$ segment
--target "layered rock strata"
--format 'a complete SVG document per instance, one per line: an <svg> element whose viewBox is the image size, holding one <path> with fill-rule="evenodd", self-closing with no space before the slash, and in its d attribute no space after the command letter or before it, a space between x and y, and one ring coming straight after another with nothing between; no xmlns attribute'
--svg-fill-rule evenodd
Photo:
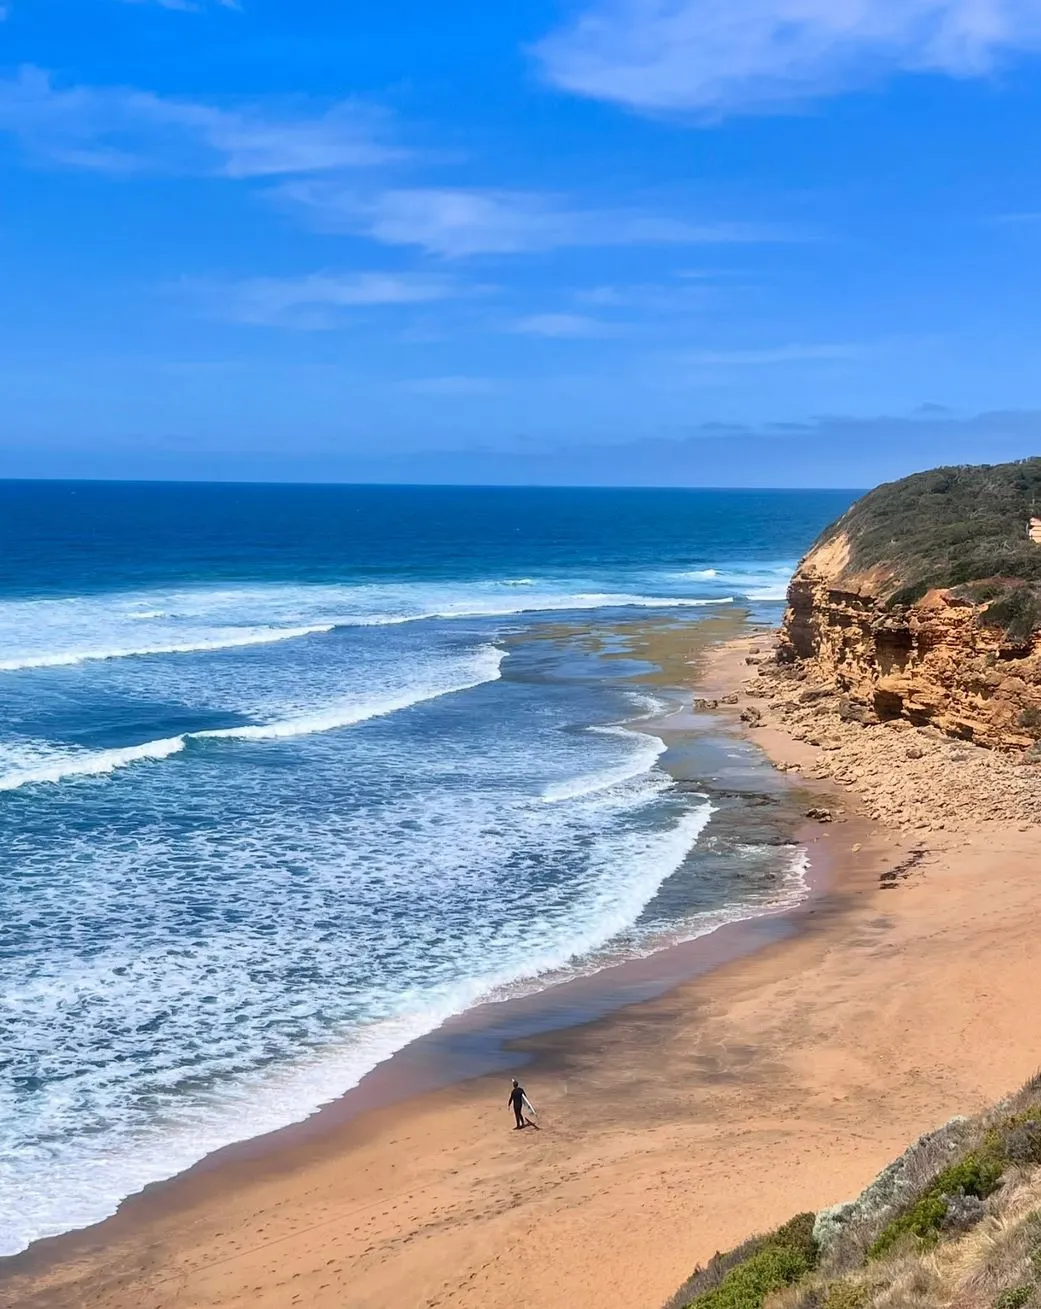
<svg viewBox="0 0 1041 1309"><path fill-rule="evenodd" d="M805 667L816 682L842 695L840 713L848 720L869 724L902 719L916 726L933 726L949 736L1002 750L1041 751L1041 636L1037 632L1014 643L1001 629L981 621L987 607L964 598L960 588L933 588L914 604L893 606L888 600L894 585L893 566L856 570L852 565L849 538L841 531L831 533L803 559L790 585L778 652L780 662Z"/></svg>
<svg viewBox="0 0 1041 1309"><path fill-rule="evenodd" d="M777 663L767 657L743 687L742 702L757 709L754 723L745 718L745 726L757 737L775 732L769 747L779 769L838 784L857 797L856 809L894 829L915 833L979 833L982 824L1031 829L1041 820L1041 767L1033 766L1033 753L988 749L949 737L932 725L916 727L904 717L866 723L850 715L850 699L832 683L815 680L813 664ZM832 816L841 821L841 810L832 810Z"/></svg>

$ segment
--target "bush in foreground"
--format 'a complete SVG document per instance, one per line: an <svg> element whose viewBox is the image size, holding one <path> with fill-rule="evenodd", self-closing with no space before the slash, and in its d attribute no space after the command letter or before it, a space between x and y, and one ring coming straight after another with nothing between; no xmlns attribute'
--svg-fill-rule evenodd
<svg viewBox="0 0 1041 1309"><path fill-rule="evenodd" d="M696 1271L666 1309L1041 1309L1041 1074L994 1109L974 1119L957 1119L921 1138L881 1174L856 1201L814 1214L802 1214L771 1234L754 1238Z"/></svg>
<svg viewBox="0 0 1041 1309"><path fill-rule="evenodd" d="M753 1239L729 1255L717 1255L704 1270L699 1270L671 1302L669 1309L759 1309L769 1293L797 1283L815 1267L817 1256L817 1245L813 1235L814 1213L802 1213L771 1234Z"/></svg>

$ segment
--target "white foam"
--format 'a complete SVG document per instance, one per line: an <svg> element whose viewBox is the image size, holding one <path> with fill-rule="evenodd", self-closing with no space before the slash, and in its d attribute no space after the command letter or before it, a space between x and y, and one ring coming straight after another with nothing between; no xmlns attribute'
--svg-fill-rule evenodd
<svg viewBox="0 0 1041 1309"><path fill-rule="evenodd" d="M461 692L498 679L505 652L497 647L486 646L476 660L472 675L464 680L436 680L411 687L395 695L359 701L347 701L339 705L327 707L318 712L264 724L254 724L224 729L210 729L188 734L189 739L275 740L330 731L394 713L446 694Z"/></svg>
<svg viewBox="0 0 1041 1309"><path fill-rule="evenodd" d="M334 1040L330 1032L296 1047L291 1062L272 1041L295 1008L306 1015L335 1002L335 990L325 999L286 990L267 935L258 941L241 927L210 942L175 939L173 953L151 925L142 950L120 936L113 950L74 960L73 972L53 953L46 970L4 1000L48 1029L47 1015L55 1015L54 1047L75 1066L73 1081L53 1088L33 1105L52 1144L14 1149L6 1180L0 1170L0 1197L18 1195L19 1203L0 1203L0 1252L14 1253L35 1239L98 1221L113 1212L121 1198L185 1168L217 1148L300 1120L359 1082L366 1072L445 1019L526 979L534 987L567 966L581 972L583 958L630 924L684 859L711 815L707 802L690 806L668 829L618 828L615 818L660 796L669 783L647 778L630 795L579 801L598 833L575 883L560 881L543 889L536 914L526 900L515 913L505 907L495 845L472 864L475 847L447 841L440 825L430 830L430 853L443 862L423 868L424 881L438 883L437 902L454 889L462 915L433 925L429 937L416 920L410 966L393 974L408 985L394 993L369 996L373 1012ZM315 919L327 922L340 905L387 893L396 881L372 889L373 876L400 877L399 851L393 844L351 876L340 833L309 829L298 834L308 850L308 879L294 893L312 897ZM270 904L272 927L293 911L284 895L270 899L284 874L261 858L262 841L225 863L227 869L250 867L240 892ZM371 940L371 954L349 950L351 935L332 933L339 968L322 967L324 980L351 981L347 960L379 959L388 948L400 951L400 924L387 924L388 937ZM121 1063L119 1076L92 1058L77 1064L77 1046L87 1052L103 1030L110 1049L120 1050L119 1037L133 1042L135 1061ZM91 890L133 915L125 862L109 867ZM126 1095L140 1076L155 1087L163 1111L144 1120L127 1114ZM219 1087L201 1094L180 1091L179 1080L222 1074ZM147 1034L153 1020L176 1023L180 1039L155 1045ZM213 992L218 1011L200 1032L197 1000ZM93 1110L105 1127L103 1133L67 1130ZM523 841L546 839L547 819L533 814ZM228 906L229 883L210 883L218 913ZM464 861L480 881L471 888L459 877ZM500 906L498 920L486 922L482 907ZM445 961L441 977L430 971L431 955ZM286 941L276 935L279 959L287 958ZM120 1022L112 1028L107 1016L114 1005ZM409 895L422 884L407 881L401 891ZM141 1045L154 1052L143 1066ZM272 1070L270 1050L280 1055Z"/></svg>
<svg viewBox="0 0 1041 1309"><path fill-rule="evenodd" d="M707 583L711 587L725 588L735 596L748 600L771 601L784 600L796 561L768 561L761 563L755 562L724 564L715 567L693 570L667 571L657 574L657 580L670 586L677 580Z"/></svg>
<svg viewBox="0 0 1041 1309"><path fill-rule="evenodd" d="M139 762L161 760L183 751L190 741L213 740L245 741L286 739L339 729L398 712L432 699L470 689L499 678L505 651L487 644L463 663L451 661L448 667L393 695L344 701L307 714L266 723L190 732L130 746L87 752L62 752L51 746L40 746L34 755L0 775L0 791L10 791L26 786L103 775Z"/></svg>
<svg viewBox="0 0 1041 1309"><path fill-rule="evenodd" d="M103 775L139 761L164 759L184 749L186 737L181 736L146 742L133 746L55 757L48 762L29 766L0 774L0 791L14 790L24 786L42 783L55 783L71 778Z"/></svg>
<svg viewBox="0 0 1041 1309"><path fill-rule="evenodd" d="M76 597L60 600L0 601L0 672L67 667L95 661L204 654L322 635L339 628L395 625L424 621L507 617L524 614L635 608L645 609L692 608L730 603L733 597L699 597L539 587L533 578L519 578L501 582L445 584L424 583L365 585L265 585L169 592L159 591Z"/></svg>
<svg viewBox="0 0 1041 1309"><path fill-rule="evenodd" d="M293 628L249 630L180 643L161 643L118 648L97 648L28 654L0 660L0 671L15 671L27 669L70 666L92 661L100 661L132 657L178 654L193 654L273 643L331 631L334 624L326 623Z"/></svg>
<svg viewBox="0 0 1041 1309"><path fill-rule="evenodd" d="M332 625L337 627L398 625L423 621L508 617L544 613L577 612L604 609L661 609L694 608L734 604L734 596L708 598L656 597L622 593L576 593L567 595L534 597L526 604L468 600L440 608L404 615L382 614L340 618Z"/></svg>
<svg viewBox="0 0 1041 1309"><path fill-rule="evenodd" d="M656 718L671 707L668 700L645 691L628 690L626 693L628 698L638 712L627 721L631 722L641 722Z"/></svg>
<svg viewBox="0 0 1041 1309"><path fill-rule="evenodd" d="M618 608L696 608L734 603L733 596L702 598L667 596L662 597L628 593L590 592L556 596L541 596L522 606L512 604L504 605L491 602L480 604L470 601L412 616L411 622L423 618L494 617L529 613Z"/></svg>
<svg viewBox="0 0 1041 1309"><path fill-rule="evenodd" d="M543 802L553 804L577 799L619 786L649 771L668 747L660 738L641 732L630 731L622 727L593 727L590 732L620 736L633 743L635 747L626 761L598 772L574 778L545 788L540 796Z"/></svg>
<svg viewBox="0 0 1041 1309"><path fill-rule="evenodd" d="M695 914L678 933L670 933L670 940L677 943L700 939L715 932L721 927L786 912L796 907L809 896L808 874L810 863L808 851L803 847L797 847L775 891L758 903L743 902L726 905L718 909ZM648 947L646 954L662 948L659 942Z"/></svg>

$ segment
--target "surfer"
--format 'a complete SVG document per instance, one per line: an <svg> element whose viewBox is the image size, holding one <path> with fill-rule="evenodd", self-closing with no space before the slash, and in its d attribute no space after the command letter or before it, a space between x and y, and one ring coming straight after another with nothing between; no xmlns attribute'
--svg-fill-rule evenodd
<svg viewBox="0 0 1041 1309"><path fill-rule="evenodd" d="M517 1079L513 1079L510 1095L508 1099L508 1105L513 1109L515 1116L515 1130L522 1129L526 1126L538 1127L535 1123L525 1116L525 1109L532 1115L536 1115L536 1111L528 1099L524 1090L520 1085Z"/></svg>

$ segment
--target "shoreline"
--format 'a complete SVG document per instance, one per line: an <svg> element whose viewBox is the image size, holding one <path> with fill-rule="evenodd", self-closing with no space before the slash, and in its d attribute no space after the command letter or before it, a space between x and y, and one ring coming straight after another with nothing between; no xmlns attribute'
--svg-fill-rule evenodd
<svg viewBox="0 0 1041 1309"><path fill-rule="evenodd" d="M123 1199L114 1213L92 1224L33 1241L24 1251L0 1257L0 1289L9 1277L91 1250L102 1251L112 1239L174 1209L192 1207L198 1190L209 1188L212 1176L220 1177L219 1185L233 1187L257 1174L273 1175L298 1169L302 1155L319 1154L331 1139L363 1133L367 1116L405 1109L434 1093L453 1090L465 1093L470 1084L511 1076L524 1068L539 1073L545 1055L571 1032L607 1025L621 1012L653 1003L703 976L783 943L803 929L803 921L827 895L829 869L835 858L826 836L807 828L800 844L807 848L806 894L798 903L770 908L711 927L702 935L520 995L482 1001L406 1044L363 1077L361 1082L301 1120L219 1147L188 1167Z"/></svg>
<svg viewBox="0 0 1041 1309"><path fill-rule="evenodd" d="M23 1250L0 1256L0 1286L10 1274L63 1257L66 1250L105 1241L109 1231L178 1201L181 1188L192 1188L196 1179L250 1161L276 1159L373 1111L402 1104L429 1092L526 1065L536 1056L521 1049L521 1042L536 1043L540 1037L598 1022L628 1006L659 998L680 985L795 933L807 903L823 894L830 860L817 825L805 822L792 834L791 847L804 861L804 867L790 878L802 888L784 889L774 904L733 903L718 910L723 919L686 937L677 933L676 939L569 976L562 971L515 993L483 999L408 1041L364 1075L359 1083L297 1119L209 1150L192 1163L125 1196L109 1215L33 1241ZM692 725L705 732L705 715L690 715L688 690L656 675L642 677L667 695L672 705L655 714L641 715L622 724L627 730L661 738L666 754L691 735ZM734 639L715 636L699 652L699 668ZM762 625L744 622L746 633L762 631ZM676 650L667 650L666 663L675 664ZM779 794L795 789L782 780Z"/></svg>
<svg viewBox="0 0 1041 1309"><path fill-rule="evenodd" d="M120 1207L199 1168L216 1168L241 1151L266 1150L285 1133L323 1131L326 1117L337 1122L368 1107L402 1099L411 1092L400 1088L396 1077L385 1079L381 1073L370 1087L370 1074L400 1054L444 1027L446 1037L475 1009L482 1010L490 995L533 995L558 986L572 971L565 962L566 949L556 958L554 970L529 981L515 975L474 1003L475 986L456 1002L469 1007L452 1014L448 1003L410 1016L395 1028L392 1019L383 1045L359 1067L349 1054L330 1046L310 1085L306 1073L294 1082L292 1068L279 1070L266 1082L259 1080L247 1089L226 1086L223 1105L243 1105L245 1114L215 1113L216 1127L204 1121L198 1134L169 1131L164 1155L156 1151L128 1177L89 1179L75 1194L73 1203L54 1207L43 1234L19 1250L13 1239L0 1256L0 1278L4 1277L5 1263L41 1243L89 1230L114 1217ZM622 658L624 643L640 641L642 654L652 646L661 668L649 660L634 660L637 671L613 676L640 694L634 699L653 705L651 714L628 708L636 716L609 727L641 741L648 740L648 719L685 703L682 670L684 660L747 625L747 614L729 605L724 613L681 624L673 614L666 619L611 621L602 632L585 622L549 634L554 643L577 636L591 646L607 648L612 638L619 638L619 648L606 655L607 660ZM452 1041L438 1040L438 1065L425 1069L424 1088L457 1082L504 1061L489 1039L475 1057L459 1053ZM564 1018L546 1022L548 1026L577 1023L618 1006L623 1001L591 994L589 1002ZM582 960L587 978L611 967L606 951L593 950ZM547 638L544 632L527 632L502 641L503 648ZM646 761L633 770L633 778L650 770ZM696 795L696 808L705 808L704 824L712 817ZM102 1157L96 1170L100 1175L110 1164ZM617 862L621 880L628 871L625 863ZM655 752L668 749L655 735ZM695 849L698 836L688 832L686 838ZM663 983L648 986L647 994L662 989ZM624 959L628 951L619 948L614 957ZM678 676L675 681L663 671L666 666ZM50 1195L49 1184L36 1194ZM614 904L604 901L610 914Z"/></svg>
<svg viewBox="0 0 1041 1309"><path fill-rule="evenodd" d="M546 1130L511 1138L501 1095L504 1068L415 1096L426 1044L436 1064L436 1037L467 1027L462 1019L413 1044L381 1068L411 1095L331 1121L336 1104L307 1122L211 1156L196 1168L132 1198L103 1224L39 1242L0 1265L0 1278L24 1306L261 1305L456 1305L658 1305L711 1252L807 1208L848 1198L916 1134L954 1112L968 1111L1026 1077L1022 1051L1041 1048L1041 1020L1009 1011L1009 1000L1024 999L1039 960L1024 916L1031 901L1030 869L1008 869L1030 846L1021 833L952 854L940 842L896 888L880 880L906 859L910 842L869 820L845 797L837 822L815 828L816 869L830 859L830 879L807 903L777 916L796 925L770 940L766 917L740 922L749 946L668 981L654 998L638 995L606 1016L511 1037L500 1048L522 1064ZM728 644L697 681L707 699L743 679L754 635ZM772 725L748 734L776 762L812 761L815 749ZM995 943L1018 948L1017 963L985 990L980 985ZM666 956L734 937L724 929L638 962L662 971ZM957 1024L989 1048L977 1067L966 1067ZM1008 1040L1009 1018L1036 1038ZM810 780L808 789L834 797L835 785ZM537 1230L540 1256L517 1233Z"/></svg>

